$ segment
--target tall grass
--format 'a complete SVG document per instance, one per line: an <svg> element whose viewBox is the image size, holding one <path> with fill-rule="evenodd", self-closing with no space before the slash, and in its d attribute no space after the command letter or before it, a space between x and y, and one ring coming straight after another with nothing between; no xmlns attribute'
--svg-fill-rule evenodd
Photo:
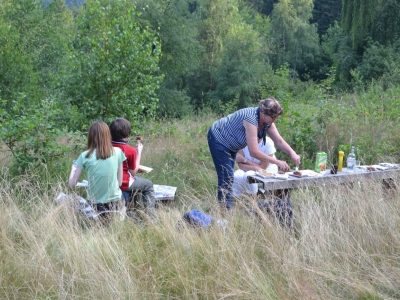
<svg viewBox="0 0 400 300"><path fill-rule="evenodd" d="M248 196L238 200L235 211L221 215L212 190L205 190L201 198L195 196L189 189L181 191L179 206L172 203L158 208L160 223L154 226L138 227L133 221L116 219L107 226L83 222L75 213L69 200L58 205L54 200L58 193L68 189L63 184L53 185L49 190L46 183L22 177L11 179L3 175L0 193L0 287L0 299L232 299L395 299L399 297L400 277L400 195L398 189L385 190L378 181L352 186L337 186L300 190L293 193L291 200L294 207L298 234L282 227L268 216L260 220L247 212L256 200ZM215 223L208 229L179 229L176 224L186 209L206 207L215 220L222 218L228 219L228 227L225 231Z"/></svg>
<svg viewBox="0 0 400 300"><path fill-rule="evenodd" d="M117 218L107 226L88 222L75 214L72 200L57 204L54 200L60 192L73 193L66 185L70 162L78 153L73 153L62 162L48 167L47 171L16 177L9 176L4 166L0 174L0 299L396 299L400 298L400 193L398 189L384 189L380 182L312 188L294 191L291 196L298 233L282 227L268 215L258 219L247 211L255 205L256 199L246 196L238 200L235 210L227 214L219 210L216 199L216 175L206 140L207 129L217 117L209 113L177 121L151 123L140 133L145 137L142 164L155 168L151 173L142 175L157 184L178 186L177 200L157 208L160 219L158 225L141 227L128 219L122 222ZM331 154L338 143L348 143L345 133L352 129L365 136L365 146L371 145L371 151L379 154L374 163L384 160L398 161L397 150L383 149L373 142L386 142L392 147L396 145L397 125L392 117L385 123L381 113L376 113L369 107L364 123L353 116L354 111L339 115L344 103L339 98L336 105L329 106L335 112L327 121L327 128L317 136L319 145L330 145ZM214 223L209 229L178 228L177 224L183 214L190 209L201 209L213 216ZM278 126L283 137L291 136L295 127L282 121ZM308 104L301 110L308 116L318 111ZM229 221L226 230L218 226L215 221L224 218ZM301 107L301 103L293 103L293 109ZM394 178L394 186L399 186L399 178Z"/></svg>

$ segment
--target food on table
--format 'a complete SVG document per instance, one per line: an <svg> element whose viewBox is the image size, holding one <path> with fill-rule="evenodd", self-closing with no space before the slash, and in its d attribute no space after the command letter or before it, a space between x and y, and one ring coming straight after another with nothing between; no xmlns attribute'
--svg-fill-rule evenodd
<svg viewBox="0 0 400 300"><path fill-rule="evenodd" d="M369 171L375 171L376 169L376 168L371 166L368 166L365 168Z"/></svg>
<svg viewBox="0 0 400 300"><path fill-rule="evenodd" d="M279 169L278 174L285 174L285 172L280 170Z"/></svg>
<svg viewBox="0 0 400 300"><path fill-rule="evenodd" d="M258 170L257 173L265 177L269 176L273 176L273 174L268 172L265 170Z"/></svg>
<svg viewBox="0 0 400 300"><path fill-rule="evenodd" d="M294 171L296 172L293 172L293 174L298 176L302 176L302 172L298 171Z"/></svg>

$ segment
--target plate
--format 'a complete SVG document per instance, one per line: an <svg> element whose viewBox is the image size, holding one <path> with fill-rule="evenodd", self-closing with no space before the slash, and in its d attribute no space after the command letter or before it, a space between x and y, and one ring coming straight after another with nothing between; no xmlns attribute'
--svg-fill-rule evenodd
<svg viewBox="0 0 400 300"><path fill-rule="evenodd" d="M273 178L274 174L268 172L264 170L259 170L261 171L256 171L255 173L256 175L265 179L268 178Z"/></svg>
<svg viewBox="0 0 400 300"><path fill-rule="evenodd" d="M388 169L396 169L400 167L400 165L399 164L389 163L379 163L379 166L384 167Z"/></svg>
<svg viewBox="0 0 400 300"><path fill-rule="evenodd" d="M275 174L273 177L276 179L284 180L288 180L289 176L288 173L281 174L277 173L279 174Z"/></svg>
<svg viewBox="0 0 400 300"><path fill-rule="evenodd" d="M292 174L295 172L291 172L287 173L288 175L299 178L308 177L310 177L321 176L322 174L316 172L311 170L300 170L298 171L302 173L302 175L300 175Z"/></svg>
<svg viewBox="0 0 400 300"><path fill-rule="evenodd" d="M370 171L372 172L373 171L385 170L389 169L388 167L384 167L379 165L364 165L356 168L359 168L363 170Z"/></svg>

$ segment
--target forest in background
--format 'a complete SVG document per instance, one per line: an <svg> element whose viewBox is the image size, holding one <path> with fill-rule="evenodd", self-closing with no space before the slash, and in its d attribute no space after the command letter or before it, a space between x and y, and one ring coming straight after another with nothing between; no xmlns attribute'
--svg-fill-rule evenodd
<svg viewBox="0 0 400 300"><path fill-rule="evenodd" d="M281 135L301 156L301 169L313 168L316 151L327 151L329 164L334 163L339 149L348 154L351 146L357 146L357 158L364 164L400 161L400 124L399 1L308 1L302 0L262 1L206 0L196 1L132 1L116 0L86 1L85 7L61 1L0 0L0 279L0 299L330 299L379 300L400 298L400 199L399 178L393 178L389 186L377 181L293 190L291 196L297 232L281 226L272 215L253 213L261 199L246 195L236 201L235 210L228 214L220 210L216 198L217 178L206 140L207 130L215 120L244 106L256 105L261 97L274 96L283 104L285 112L276 122ZM67 181L72 162L85 147L87 127L96 118L108 122L116 116L125 116L134 125L133 134L144 135L142 163L155 169L144 176L153 182L177 187L176 200L158 205L159 225L141 227L128 218L121 222L119 216L108 226L92 223L74 212L80 195L86 197L86 191L68 188ZM191 209L200 209L214 218L213 224L208 229L186 228L182 230L177 225L183 214ZM53 200L62 192L70 195L69 200L60 204ZM227 228L218 226L217 219L226 219ZM287 159L279 150L278 159Z"/></svg>
<svg viewBox="0 0 400 300"><path fill-rule="evenodd" d="M78 140L91 122L99 118L107 122L122 115L130 120L136 133L142 133L147 120L181 119L193 116L205 110L219 116L239 108L256 105L261 98L272 96L280 100L292 118L282 123L298 125L301 132L293 136L292 143L307 152L303 156L311 160L317 146L315 140L318 129L310 124L322 124L325 117L329 115L328 105L353 93L360 93L378 85L382 94L400 83L400 57L398 53L400 45L400 0L361 1L311 0L208 0L190 1L184 0L166 1L90 0L81 5L79 1L70 1L67 6L64 1L5 0L0 3L0 137L7 151L12 153L14 169L18 172L47 163L71 150L60 142L60 136ZM319 115L303 117L299 111L292 110L300 104L318 106L324 103L326 109ZM308 124L303 119L313 121Z"/></svg>

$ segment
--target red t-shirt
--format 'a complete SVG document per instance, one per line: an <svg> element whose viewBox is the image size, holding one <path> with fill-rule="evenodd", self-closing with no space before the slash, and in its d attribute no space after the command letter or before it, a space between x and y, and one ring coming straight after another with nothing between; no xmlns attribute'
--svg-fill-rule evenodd
<svg viewBox="0 0 400 300"><path fill-rule="evenodd" d="M125 190L129 188L129 180L131 176L134 177L128 172L130 168L132 170L136 168L136 166L137 150L123 141L112 141L112 145L119 148L124 152L126 159L123 163L123 179L122 184L119 188L124 191Z"/></svg>

